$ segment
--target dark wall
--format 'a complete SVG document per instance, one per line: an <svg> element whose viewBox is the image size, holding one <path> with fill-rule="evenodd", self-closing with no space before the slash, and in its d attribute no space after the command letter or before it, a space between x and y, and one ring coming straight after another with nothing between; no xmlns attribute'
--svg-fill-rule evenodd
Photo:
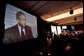
<svg viewBox="0 0 84 56"><path fill-rule="evenodd" d="M41 42L41 45L45 45L47 40L47 32L51 32L51 26L52 25L48 24L49 23L45 21L41 18L37 19L38 23L37 22L38 26L38 37Z"/></svg>
<svg viewBox="0 0 84 56"><path fill-rule="evenodd" d="M6 2L4 1L5 2L0 1L0 45L2 43L2 39L4 36L4 20L5 12Z"/></svg>
<svg viewBox="0 0 84 56"><path fill-rule="evenodd" d="M74 31L73 30L71 26L74 26L75 30L76 31L83 30L83 24L78 24L80 25L67 25L67 29L70 31Z"/></svg>
<svg viewBox="0 0 84 56"><path fill-rule="evenodd" d="M83 24L79 24L81 25L75 25L75 29L76 31L81 30L83 30Z"/></svg>
<svg viewBox="0 0 84 56"><path fill-rule="evenodd" d="M67 29L70 31L72 31L71 25L67 25Z"/></svg>

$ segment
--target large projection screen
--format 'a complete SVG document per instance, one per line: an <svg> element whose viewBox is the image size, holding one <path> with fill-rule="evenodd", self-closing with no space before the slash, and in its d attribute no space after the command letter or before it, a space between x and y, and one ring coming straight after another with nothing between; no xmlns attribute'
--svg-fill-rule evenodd
<svg viewBox="0 0 84 56"><path fill-rule="evenodd" d="M6 4L5 17L5 22L4 20L5 28L5 29L9 28L17 24L16 17L16 12L21 11L25 13L26 17L27 21L26 19L26 24L31 27L34 38L37 38L38 35L37 30L37 17L21 9L10 4Z"/></svg>

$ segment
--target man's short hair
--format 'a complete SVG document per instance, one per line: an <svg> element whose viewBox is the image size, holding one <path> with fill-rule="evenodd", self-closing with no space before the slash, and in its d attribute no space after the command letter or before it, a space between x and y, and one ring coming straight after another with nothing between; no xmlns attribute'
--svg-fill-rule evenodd
<svg viewBox="0 0 84 56"><path fill-rule="evenodd" d="M19 19L21 15L22 15L26 16L25 15L23 12L19 11L16 13L16 19Z"/></svg>

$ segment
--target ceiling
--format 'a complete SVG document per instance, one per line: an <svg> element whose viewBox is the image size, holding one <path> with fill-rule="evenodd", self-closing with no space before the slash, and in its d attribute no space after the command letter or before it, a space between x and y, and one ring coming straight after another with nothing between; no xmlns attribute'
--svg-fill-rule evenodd
<svg viewBox="0 0 84 56"><path fill-rule="evenodd" d="M83 2L81 1L17 1L16 3L20 4L20 5L29 10L39 15L42 19L46 21L46 19L50 18L51 17L59 15L66 12L70 11L70 7L71 7L74 9L72 10L83 7ZM76 25L77 24L82 24L83 22L83 12L82 14L76 15L72 17L64 18L57 20L52 21L52 22L57 23L59 24L57 25L71 25L75 24ZM74 20L75 16L77 20ZM80 22L81 23L79 23L79 22Z"/></svg>

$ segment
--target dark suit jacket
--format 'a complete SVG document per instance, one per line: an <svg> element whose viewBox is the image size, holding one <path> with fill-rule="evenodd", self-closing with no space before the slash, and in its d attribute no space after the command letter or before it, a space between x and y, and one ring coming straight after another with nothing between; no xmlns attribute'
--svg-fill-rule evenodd
<svg viewBox="0 0 84 56"><path fill-rule="evenodd" d="M12 27L5 30L5 34L3 39L3 43L8 44L16 42L22 41L22 37L21 39L19 32L18 25L16 25ZM34 38L33 37L31 29L31 27L27 26L26 25L25 30L26 35L24 36L26 36L25 39L26 40Z"/></svg>

